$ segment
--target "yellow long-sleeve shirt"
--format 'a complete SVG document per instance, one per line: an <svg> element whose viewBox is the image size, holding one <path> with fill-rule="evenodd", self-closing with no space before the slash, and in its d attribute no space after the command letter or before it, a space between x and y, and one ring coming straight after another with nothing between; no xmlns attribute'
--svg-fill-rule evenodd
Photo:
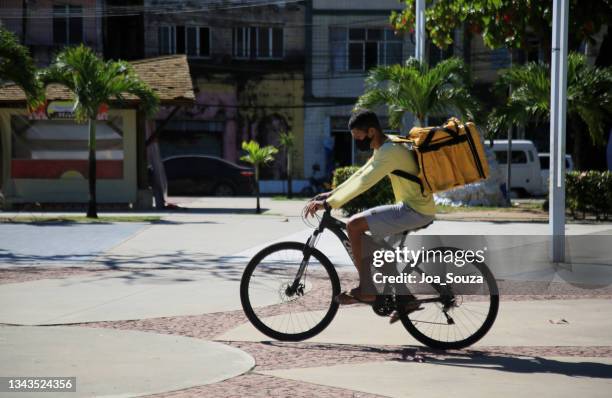
<svg viewBox="0 0 612 398"><path fill-rule="evenodd" d="M338 208L367 190L373 186L385 176L389 176L394 194L397 203L402 202L421 214L435 215L435 207L432 194L428 193L422 194L419 185L405 178L390 174L395 170L401 170L417 176L419 168L413 152L400 143L386 141L381 147L373 151L373 156L357 171L348 179L338 186L327 199L327 203L333 208Z"/></svg>

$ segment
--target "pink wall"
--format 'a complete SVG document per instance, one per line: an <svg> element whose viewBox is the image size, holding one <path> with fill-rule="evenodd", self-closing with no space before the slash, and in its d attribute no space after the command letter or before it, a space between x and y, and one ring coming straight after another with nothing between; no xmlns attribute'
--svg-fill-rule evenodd
<svg viewBox="0 0 612 398"><path fill-rule="evenodd" d="M238 158L237 144L238 140L238 117L237 106L238 102L235 90L218 92L214 91L204 91L205 88L196 94L195 105L186 108L178 113L174 118L179 119L187 117L190 120L214 120L220 113L224 115L225 124L223 138L223 158L229 161L236 162ZM157 120L164 120L169 114L172 108L162 107L157 116Z"/></svg>
<svg viewBox="0 0 612 398"><path fill-rule="evenodd" d="M64 0L60 2L52 0L29 0L27 4L27 16L25 44L31 48L33 56L40 65L48 64L57 50L53 42L53 4L64 4L78 5L82 6L83 26L83 43L98 52L102 52L102 21L100 16L102 0ZM22 20L11 18L1 22L21 39L23 33ZM11 14L18 15L21 19L23 1L6 1L6 7L11 9ZM100 8L96 14L96 6L99 2Z"/></svg>

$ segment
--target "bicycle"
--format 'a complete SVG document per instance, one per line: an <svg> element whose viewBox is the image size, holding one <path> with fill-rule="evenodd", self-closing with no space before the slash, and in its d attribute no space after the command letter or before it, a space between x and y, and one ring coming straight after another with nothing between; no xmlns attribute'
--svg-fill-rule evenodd
<svg viewBox="0 0 612 398"><path fill-rule="evenodd" d="M315 245L323 232L328 229L339 239L352 259L353 255L347 235L345 223L333 217L329 209L324 211L314 231L305 243L287 241L273 244L263 249L252 258L243 272L240 288L241 303L247 318L260 332L273 339L283 341L300 341L313 337L322 331L332 322L340 305L333 300L341 291L338 274L333 264ZM370 305L378 316L388 316L397 309L402 325L415 339L429 347L437 349L460 349L472 345L486 335L495 321L499 306L499 293L495 279L486 264L482 262L472 264L484 281L482 295L465 297L454 293L453 284L444 286L434 282L430 283L431 293L419 296L400 295L387 289ZM423 308L419 311L407 313L401 309L408 303L418 302ZM414 272L423 275L423 262L412 267ZM281 301L270 306L270 300L276 298ZM254 294L256 290L269 292L266 294ZM441 247L435 249L460 250L455 248ZM403 233L402 246L409 231Z"/></svg>

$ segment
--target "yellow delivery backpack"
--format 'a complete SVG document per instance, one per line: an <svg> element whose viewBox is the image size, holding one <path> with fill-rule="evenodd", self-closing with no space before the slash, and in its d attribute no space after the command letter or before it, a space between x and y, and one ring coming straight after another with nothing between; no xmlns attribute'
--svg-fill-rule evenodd
<svg viewBox="0 0 612 398"><path fill-rule="evenodd" d="M407 136L400 136L392 137L392 141L405 143L415 152L420 170L417 177L401 170L395 170L393 174L412 180L421 186L421 192L440 192L484 179L489 176L489 167L481 140L475 125L471 122L462 124L457 118L452 117L443 126L435 127L413 127Z"/></svg>

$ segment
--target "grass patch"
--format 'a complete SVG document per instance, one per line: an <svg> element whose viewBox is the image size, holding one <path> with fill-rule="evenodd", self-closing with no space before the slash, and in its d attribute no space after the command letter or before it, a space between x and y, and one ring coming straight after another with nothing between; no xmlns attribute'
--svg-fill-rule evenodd
<svg viewBox="0 0 612 398"><path fill-rule="evenodd" d="M513 202L513 206L509 207L481 206L457 206L459 207L444 205L436 205L436 212L440 214L444 214L460 212L485 212L489 211L504 212L509 212L542 213L542 214L546 213L542 208L542 204L537 202Z"/></svg>
<svg viewBox="0 0 612 398"><path fill-rule="evenodd" d="M157 216L101 216L95 219L84 216L32 216L18 215L20 216L8 217L4 217L0 216L0 223L104 223L127 222L156 222L161 220L161 217Z"/></svg>
<svg viewBox="0 0 612 398"><path fill-rule="evenodd" d="M295 196L295 195L291 198L286 197L288 196L280 195L275 195L277 196L272 196L271 199L277 201L284 201L288 200L293 201L302 201L311 199L303 196Z"/></svg>

